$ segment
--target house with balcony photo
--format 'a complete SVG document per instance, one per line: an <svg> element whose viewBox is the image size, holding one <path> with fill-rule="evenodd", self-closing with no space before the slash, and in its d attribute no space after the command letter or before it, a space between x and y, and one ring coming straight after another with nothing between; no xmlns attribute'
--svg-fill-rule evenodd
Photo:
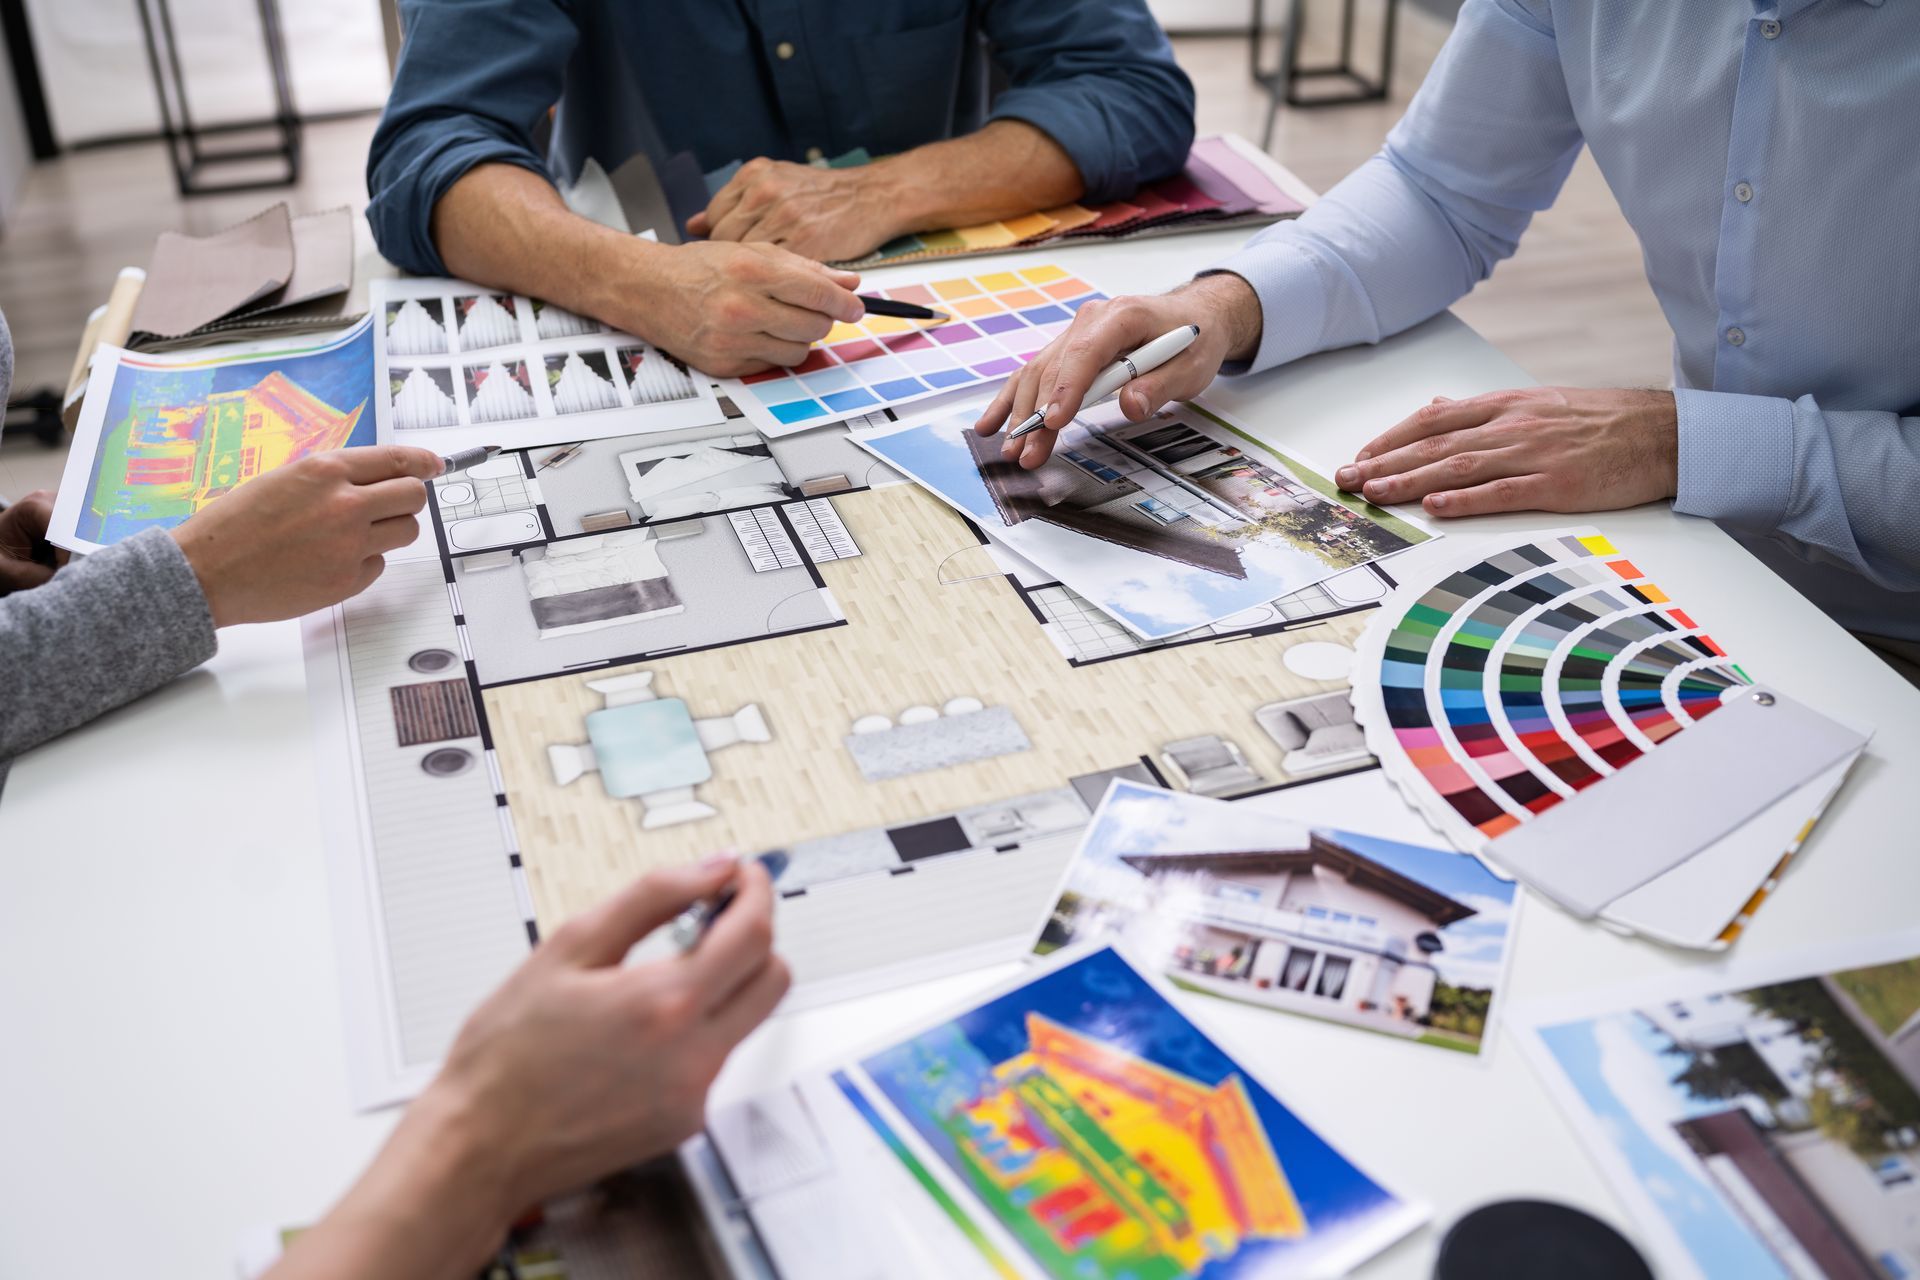
<svg viewBox="0 0 1920 1280"><path fill-rule="evenodd" d="M1339 833L1313 831L1302 847L1272 851L1124 854L1118 859L1152 885L1144 917L1179 923L1168 974L1181 984L1217 995L1409 1036L1419 1036L1433 1008L1440 972L1435 959L1447 948L1441 932L1478 914L1476 907L1347 845Z"/></svg>

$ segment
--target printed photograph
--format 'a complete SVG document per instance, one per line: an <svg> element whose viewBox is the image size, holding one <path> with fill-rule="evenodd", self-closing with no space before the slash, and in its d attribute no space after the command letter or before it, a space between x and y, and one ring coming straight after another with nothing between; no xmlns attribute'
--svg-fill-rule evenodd
<svg viewBox="0 0 1920 1280"><path fill-rule="evenodd" d="M516 299L506 295L487 293L455 297L454 310L457 320L460 348L466 352L510 345L520 342L520 335Z"/></svg>
<svg viewBox="0 0 1920 1280"><path fill-rule="evenodd" d="M1670 1274L1730 1280L1876 1280L1920 1274L1920 957L1749 988L1665 1001L1589 1018L1539 1026L1535 1033L1586 1112L1579 1127L1591 1143L1609 1147L1630 1198L1647 1204L1671 1233Z"/></svg>
<svg viewBox="0 0 1920 1280"><path fill-rule="evenodd" d="M554 411L564 414L601 411L622 408L624 403L609 365L608 354L602 350L548 355L543 358Z"/></svg>
<svg viewBox="0 0 1920 1280"><path fill-rule="evenodd" d="M685 365L650 346L642 343L618 348L616 358L628 381L634 403L638 405L657 404L692 399L698 394L693 379Z"/></svg>
<svg viewBox="0 0 1920 1280"><path fill-rule="evenodd" d="M584 336L605 332L605 326L596 321L538 299L530 301L537 337L542 340Z"/></svg>
<svg viewBox="0 0 1920 1280"><path fill-rule="evenodd" d="M497 360L483 364L466 365L464 374L470 415L475 424L523 420L537 417L539 410L533 393L529 368L525 360Z"/></svg>
<svg viewBox="0 0 1920 1280"><path fill-rule="evenodd" d="M1169 1280L1339 1273L1389 1243L1419 1219L1419 1214L1365 1175L1201 1032L1115 951L1102 948L859 1063L890 1103L1046 1274L1059 1280Z"/></svg>
<svg viewBox="0 0 1920 1280"><path fill-rule="evenodd" d="M126 356L115 373L94 451L84 502L77 513L76 534L88 544L111 545L148 528L177 526L206 505L257 476L314 453L375 442L375 422L368 397L374 378L373 330L368 321L343 338L245 358Z"/></svg>
<svg viewBox="0 0 1920 1280"><path fill-rule="evenodd" d="M419 366L409 367L395 363L389 365L388 389L393 412L393 425L396 430L451 427L459 424L459 412L452 371L447 367Z"/></svg>
<svg viewBox="0 0 1920 1280"><path fill-rule="evenodd" d="M392 356L409 357L446 354L450 350L443 302L434 298L413 298L388 302L384 310L384 327L387 353Z"/></svg>
<svg viewBox="0 0 1920 1280"><path fill-rule="evenodd" d="M1331 828L1307 827L1235 805L1121 781L1115 781L1090 824L1033 950L1040 955L1078 942L1117 941L1183 989L1278 1012L1308 1016L1450 1050L1480 1053L1506 963L1517 889L1472 856Z"/></svg>
<svg viewBox="0 0 1920 1280"><path fill-rule="evenodd" d="M1262 445L1198 405L1173 405L1145 423L1128 423L1114 403L1084 413L1062 435L1048 464L1030 471L1001 458L1002 437L980 437L970 429L975 415L968 411L857 437L856 442L919 481L986 531L1145 638L1156 639L1218 621L1417 545L1432 536L1412 523L1336 490L1328 479Z"/></svg>

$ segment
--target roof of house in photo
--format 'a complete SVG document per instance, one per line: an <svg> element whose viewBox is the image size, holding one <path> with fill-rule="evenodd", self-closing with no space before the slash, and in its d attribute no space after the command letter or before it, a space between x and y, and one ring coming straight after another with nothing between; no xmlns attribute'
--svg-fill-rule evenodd
<svg viewBox="0 0 1920 1280"><path fill-rule="evenodd" d="M1440 928L1476 915L1476 909L1314 831L1305 847L1291 850L1245 851L1121 855L1121 861L1147 875L1173 870L1233 873L1276 874L1325 866L1357 886L1382 893L1426 915Z"/></svg>

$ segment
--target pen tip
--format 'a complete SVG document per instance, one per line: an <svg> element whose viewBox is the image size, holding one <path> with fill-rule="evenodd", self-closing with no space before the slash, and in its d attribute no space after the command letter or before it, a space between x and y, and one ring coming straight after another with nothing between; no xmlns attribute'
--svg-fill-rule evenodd
<svg viewBox="0 0 1920 1280"><path fill-rule="evenodd" d="M1200 327L1196 324L1190 324L1188 327L1192 334L1197 337L1201 332Z"/></svg>

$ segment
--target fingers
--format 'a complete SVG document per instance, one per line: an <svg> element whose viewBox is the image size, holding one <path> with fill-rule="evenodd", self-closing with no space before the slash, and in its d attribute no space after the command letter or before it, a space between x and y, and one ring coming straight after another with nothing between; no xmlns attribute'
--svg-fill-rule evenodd
<svg viewBox="0 0 1920 1280"><path fill-rule="evenodd" d="M351 588L341 599L350 599L364 591L376 581L384 571L385 560L383 555L372 555L362 562ZM293 616L284 613L280 616Z"/></svg>
<svg viewBox="0 0 1920 1280"><path fill-rule="evenodd" d="M657 869L636 880L598 906L573 918L546 938L536 955L546 954L561 962L590 967L603 967L619 963L634 944L700 900L710 898L721 891L737 871L737 863L729 858L716 858L695 865Z"/></svg>
<svg viewBox="0 0 1920 1280"><path fill-rule="evenodd" d="M420 527L418 519L412 515L401 515L375 521L370 527L368 545L375 553L384 554L411 545L419 535Z"/></svg>
<svg viewBox="0 0 1920 1280"><path fill-rule="evenodd" d="M745 165L716 193L705 210L688 220L688 232L713 238L713 228L736 208L753 180L764 166L764 161L756 160Z"/></svg>
<svg viewBox="0 0 1920 1280"><path fill-rule="evenodd" d="M0 556L0 595L41 586L53 577L54 569L31 560Z"/></svg>
<svg viewBox="0 0 1920 1280"><path fill-rule="evenodd" d="M760 324L761 331L778 340L809 345L826 337L836 323L832 316L769 299L764 305L764 315Z"/></svg>
<svg viewBox="0 0 1920 1280"><path fill-rule="evenodd" d="M722 1005L714 1010L707 1025L710 1035L729 1050L769 1016L790 987L790 975L787 965L777 956L770 956L757 972Z"/></svg>
<svg viewBox="0 0 1920 1280"><path fill-rule="evenodd" d="M1030 365L1017 373L1008 381L1013 393L1007 424L1011 429L1002 446L1002 456L1010 460L1024 456L1024 452L1037 436L1052 433L1047 426L1016 439L1012 433L1027 423L1041 406L1037 403L1039 394L1040 374Z"/></svg>
<svg viewBox="0 0 1920 1280"><path fill-rule="evenodd" d="M1502 392L1461 400L1451 400L1440 396L1364 446L1355 456L1355 465L1363 464L1384 454L1430 436L1483 425L1499 415L1516 392ZM1362 467L1356 481L1365 481L1369 473ZM1336 475L1336 482L1345 483L1338 478L1349 469L1343 468Z"/></svg>
<svg viewBox="0 0 1920 1280"><path fill-rule="evenodd" d="M1553 479L1543 473L1521 476L1505 476L1480 485L1430 494L1423 502L1423 509L1435 516L1449 518L1511 511L1534 510L1554 511L1567 509L1556 501Z"/></svg>
<svg viewBox="0 0 1920 1280"><path fill-rule="evenodd" d="M1042 391L1041 399L1053 407L1047 416L1048 425L1059 428L1080 411L1083 399L1094 380L1115 360L1164 332L1156 309L1146 300L1123 297L1109 302L1094 302L1082 307L1059 343L1061 348L1050 385Z"/></svg>
<svg viewBox="0 0 1920 1280"><path fill-rule="evenodd" d="M1368 501L1381 504L1410 502L1434 493L1474 486L1505 477L1528 474L1531 470L1512 449L1461 451L1440 461L1405 472L1366 481L1361 492Z"/></svg>
<svg viewBox="0 0 1920 1280"><path fill-rule="evenodd" d="M850 292L858 288L861 278L859 273L842 269L820 266L819 268L835 285Z"/></svg>
<svg viewBox="0 0 1920 1280"><path fill-rule="evenodd" d="M1004 383L973 426L973 430L979 435L990 436L996 433L1009 423L1013 403L1020 377L1016 376Z"/></svg>
<svg viewBox="0 0 1920 1280"><path fill-rule="evenodd" d="M344 469L345 478L355 485L371 485L386 480L402 477L411 477L421 480L436 478L441 472L442 464L438 455L428 450L406 446L386 445L342 449L332 455Z"/></svg>
<svg viewBox="0 0 1920 1280"><path fill-rule="evenodd" d="M411 476L379 481L360 488L360 496L370 519L376 521L398 516L418 514L426 505L427 487L423 480Z"/></svg>
<svg viewBox="0 0 1920 1280"><path fill-rule="evenodd" d="M17 527L34 542L44 542L49 527L55 501L55 494L51 491L41 489L32 491L6 508L7 523Z"/></svg>
<svg viewBox="0 0 1920 1280"><path fill-rule="evenodd" d="M1024 446L1019 457L1019 464L1023 469L1032 470L1044 464L1050 456L1057 442L1059 431L1042 426L1030 433L1019 442Z"/></svg>
<svg viewBox="0 0 1920 1280"><path fill-rule="evenodd" d="M773 925L773 894L766 870L757 862L741 863L733 901L715 919L704 938L681 960L707 1009L717 1009L746 984L765 965L771 953Z"/></svg>
<svg viewBox="0 0 1920 1280"><path fill-rule="evenodd" d="M794 255L782 254L781 268L770 282L768 292L774 299L800 309L849 323L857 322L865 313L865 304L851 289L859 280L855 275L851 284L843 284L834 277L844 278L848 273L821 270Z"/></svg>

